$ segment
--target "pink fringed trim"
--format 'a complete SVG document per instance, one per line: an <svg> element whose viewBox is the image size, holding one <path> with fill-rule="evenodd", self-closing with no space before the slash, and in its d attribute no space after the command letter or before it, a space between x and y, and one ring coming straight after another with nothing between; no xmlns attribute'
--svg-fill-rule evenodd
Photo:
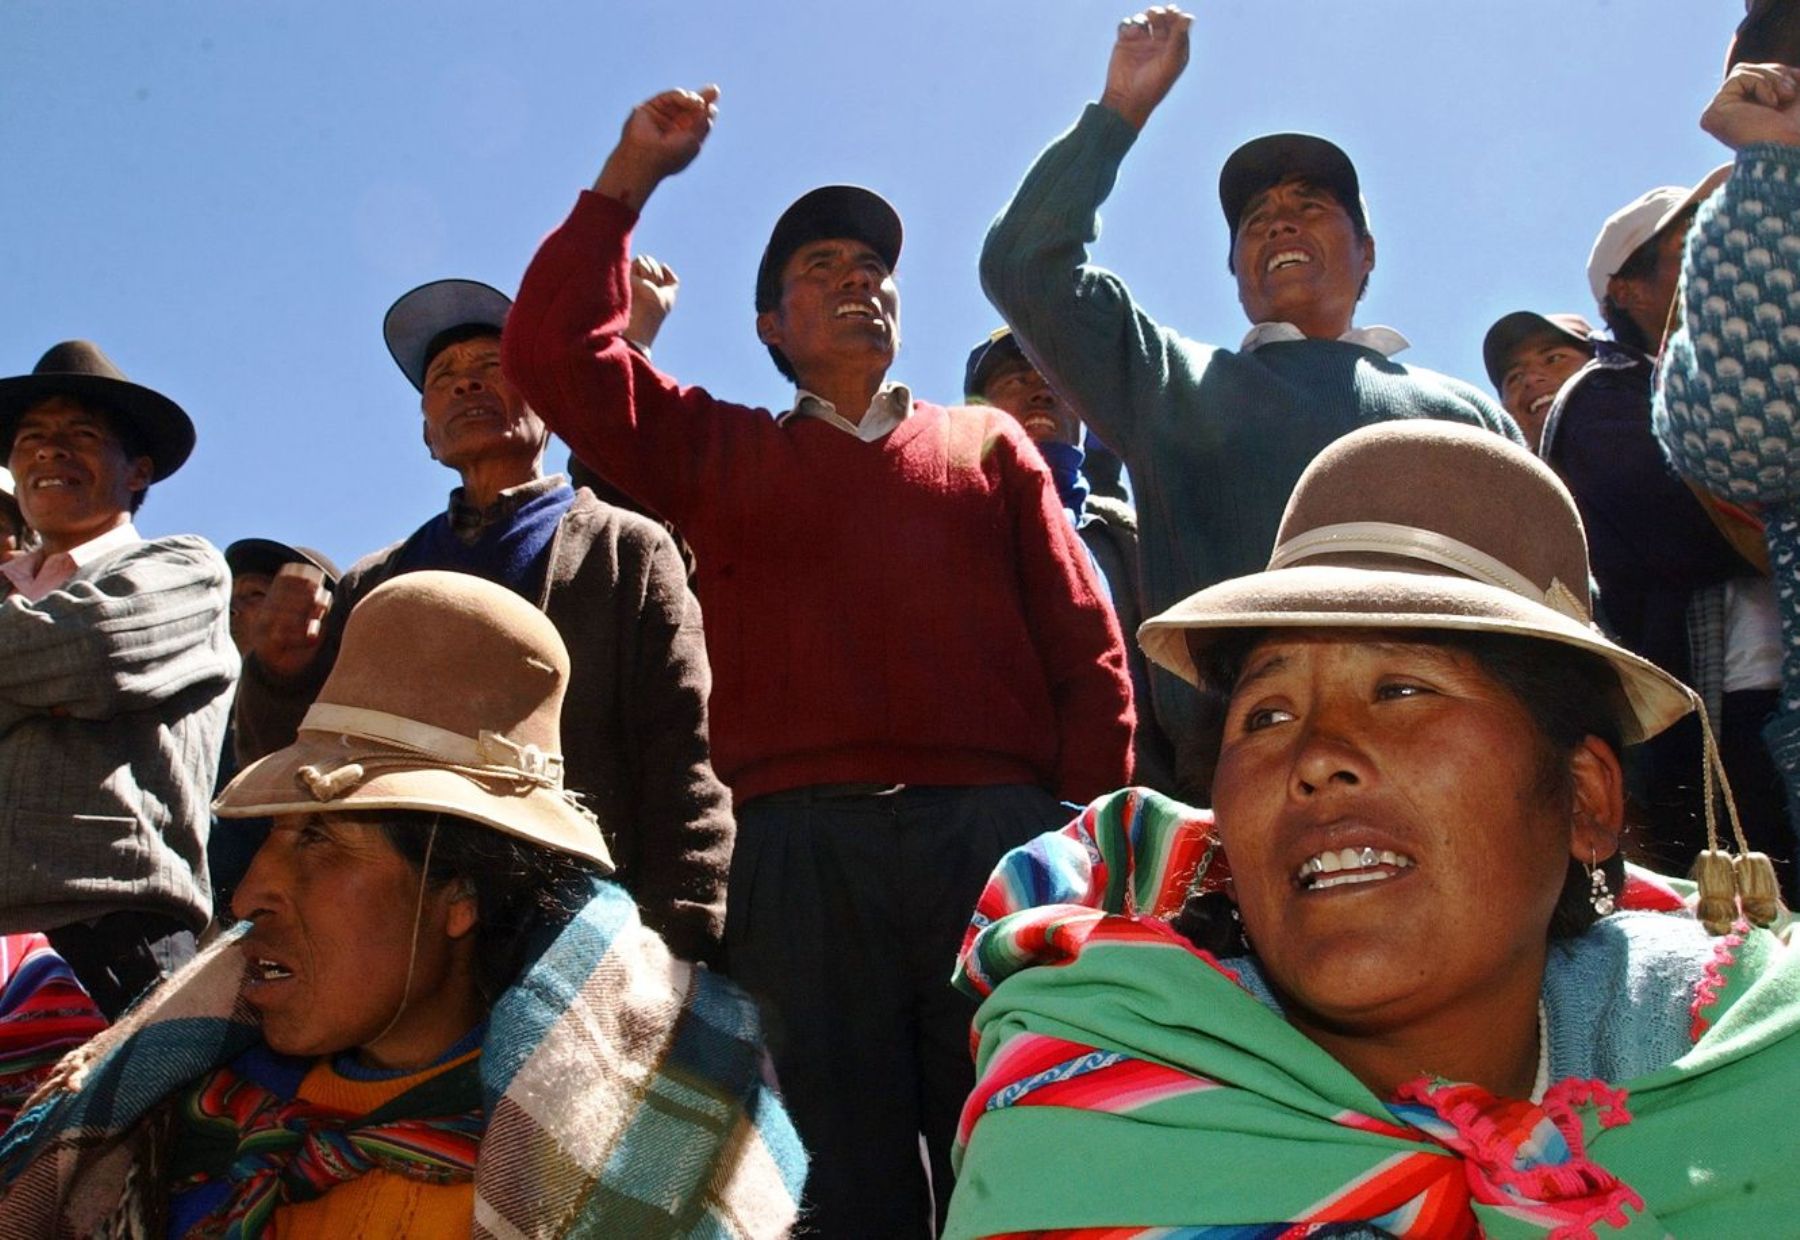
<svg viewBox="0 0 1800 1240"><path fill-rule="evenodd" d="M1725 970L1736 962L1736 948L1742 944L1749 928L1745 921L1740 920L1733 924L1731 933L1716 942L1711 959L1707 963L1690 1008L1690 1040L1696 1043L1712 1023L1708 1010L1715 1006L1726 983Z"/></svg>
<svg viewBox="0 0 1800 1240"><path fill-rule="evenodd" d="M1425 1105L1456 1130L1464 1149L1458 1149L1478 1200L1485 1186L1492 1196L1491 1204L1508 1204L1495 1190L1510 1189L1525 1201L1580 1215L1552 1229L1549 1240L1595 1240L1594 1225L1602 1223L1621 1229L1630 1222L1623 1209L1644 1210L1643 1197L1588 1157L1577 1105L1594 1105L1603 1128L1615 1127L1630 1122L1626 1093L1597 1080L1566 1079L1547 1092L1541 1109L1561 1133L1570 1151L1570 1160L1562 1165L1519 1169L1513 1165L1521 1141L1503 1132L1492 1111L1510 1105L1475 1086L1419 1078L1400 1087L1395 1097Z"/></svg>

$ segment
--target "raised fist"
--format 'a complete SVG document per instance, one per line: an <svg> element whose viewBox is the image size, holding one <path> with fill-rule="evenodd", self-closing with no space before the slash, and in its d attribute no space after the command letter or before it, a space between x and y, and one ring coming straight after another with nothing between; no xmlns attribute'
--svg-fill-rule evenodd
<svg viewBox="0 0 1800 1240"><path fill-rule="evenodd" d="M1152 7L1120 22L1101 102L1121 115L1140 129L1185 69L1189 55L1189 28L1194 18L1173 5Z"/></svg>
<svg viewBox="0 0 1800 1240"><path fill-rule="evenodd" d="M1740 63L1734 67L1701 117L1700 126L1734 151L1759 142L1800 146L1800 71L1784 65Z"/></svg>
<svg viewBox="0 0 1800 1240"><path fill-rule="evenodd" d="M647 255L638 255L633 258L630 270L630 318L624 334L627 339L646 350L651 347L665 319L675 306L679 288L679 279L672 268Z"/></svg>

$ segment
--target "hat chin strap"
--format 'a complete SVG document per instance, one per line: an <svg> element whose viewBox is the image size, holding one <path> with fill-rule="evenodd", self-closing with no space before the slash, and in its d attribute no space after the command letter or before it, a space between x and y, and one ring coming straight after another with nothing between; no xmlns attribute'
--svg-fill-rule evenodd
<svg viewBox="0 0 1800 1240"><path fill-rule="evenodd" d="M1375 553L1420 561L1452 570L1462 576L1506 590L1534 602L1539 602L1584 625L1592 625L1592 618L1581 598L1559 579L1553 579L1546 590L1503 561L1468 544L1432 530L1394 523L1369 521L1341 523L1316 527L1294 536L1273 549L1267 568L1273 570L1290 567L1321 556L1350 553Z"/></svg>
<svg viewBox="0 0 1800 1240"><path fill-rule="evenodd" d="M409 718L355 706L315 702L302 720L300 729L354 736L408 750L446 765L527 780L554 789L562 785L564 760L561 754L544 751L534 744L519 744L504 735L484 729L473 738Z"/></svg>

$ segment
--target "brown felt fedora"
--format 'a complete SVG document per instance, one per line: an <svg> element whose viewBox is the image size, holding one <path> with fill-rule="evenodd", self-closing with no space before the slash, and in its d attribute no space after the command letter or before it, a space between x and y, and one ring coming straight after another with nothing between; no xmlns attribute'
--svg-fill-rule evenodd
<svg viewBox="0 0 1800 1240"><path fill-rule="evenodd" d="M442 811L613 869L610 855L595 817L564 788L559 721L569 673L568 651L548 617L508 589L463 573L424 571L400 575L369 593L348 616L336 664L301 724L295 743L252 764L235 778L213 804L220 818L382 809Z"/></svg>
<svg viewBox="0 0 1800 1240"><path fill-rule="evenodd" d="M44 354L29 375L0 379L0 444L10 450L19 420L28 409L55 395L72 397L101 406L129 422L153 463L152 483L173 474L189 457L197 439L192 421L179 405L156 391L132 382L93 342L78 340L59 343Z"/></svg>
<svg viewBox="0 0 1800 1240"><path fill-rule="evenodd" d="M1140 643L1152 661L1197 685L1196 655L1226 630L1250 628L1318 628L1426 629L1504 633L1574 646L1605 659L1619 677L1629 709L1620 726L1628 744L1653 736L1693 709L1694 692L1671 675L1606 638L1592 620L1587 549L1579 514L1566 487L1540 459L1492 432L1458 424L1414 418L1361 428L1327 447L1304 472L1292 493L1266 570L1204 589L1147 621L1139 629Z"/></svg>

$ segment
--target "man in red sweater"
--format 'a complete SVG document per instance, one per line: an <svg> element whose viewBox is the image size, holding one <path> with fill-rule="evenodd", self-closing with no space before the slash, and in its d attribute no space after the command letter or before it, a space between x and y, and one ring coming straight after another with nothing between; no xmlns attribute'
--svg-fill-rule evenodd
<svg viewBox="0 0 1800 1240"><path fill-rule="evenodd" d="M811 1226L826 1236L925 1236L949 1199L949 1141L973 1077L966 1036L971 1008L946 982L976 897L1001 853L1064 821L1058 800L1083 801L1128 779L1133 713L1121 639L1042 460L1016 422L995 409L936 407L886 379L899 342L899 217L871 191L830 186L801 197L775 225L757 280L758 335L798 390L794 409L779 415L718 400L659 373L620 334L629 316L629 235L652 190L695 158L713 122L717 89L662 93L635 109L596 183L533 259L505 329L505 371L575 452L619 487L678 526L694 548L715 682L711 701L715 767L735 793L739 830L728 895L727 952L732 974L765 1000L781 1087L814 1162L807 1187ZM929 1149L929 1181L918 1152L921 1132Z"/></svg>

